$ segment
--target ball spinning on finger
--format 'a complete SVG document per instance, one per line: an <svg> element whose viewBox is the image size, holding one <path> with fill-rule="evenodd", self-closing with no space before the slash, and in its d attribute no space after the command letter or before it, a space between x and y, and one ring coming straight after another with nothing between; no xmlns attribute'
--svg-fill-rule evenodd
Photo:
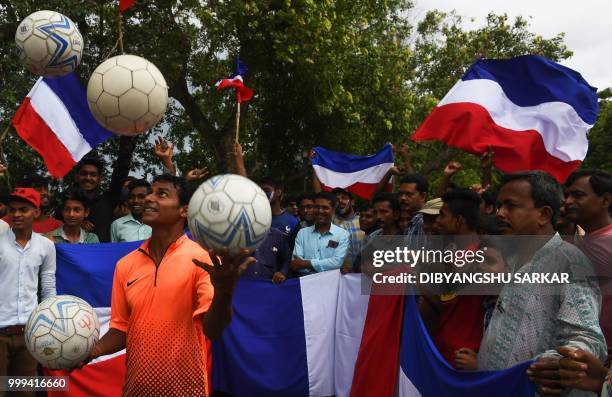
<svg viewBox="0 0 612 397"><path fill-rule="evenodd" d="M271 225L272 216L270 204L263 190L248 178L232 174L214 176L201 184L191 198L188 209L188 218L189 228L195 240L199 242L205 248L219 249L223 247L228 247L230 255L237 255L245 249L252 253L265 239Z"/></svg>

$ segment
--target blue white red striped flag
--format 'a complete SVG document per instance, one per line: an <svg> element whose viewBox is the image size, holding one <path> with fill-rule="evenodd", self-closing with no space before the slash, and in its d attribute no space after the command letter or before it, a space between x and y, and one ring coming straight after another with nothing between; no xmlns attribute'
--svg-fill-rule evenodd
<svg viewBox="0 0 612 397"><path fill-rule="evenodd" d="M441 140L447 144L475 154L484 154L490 145L493 149L495 166L505 172L514 172L522 170L544 170L563 182L585 157L588 149L587 131L594 125L598 115L598 102L595 88L590 86L579 73L540 56L528 55L506 60L477 60L440 102L413 135L412 140Z"/></svg>
<svg viewBox="0 0 612 397"><path fill-rule="evenodd" d="M80 159L98 145L110 137L112 133L104 128L95 120L88 107L85 88L81 85L75 74L71 73L65 76L56 78L41 77L32 88L17 111L12 120L14 126L19 135L42 156L49 171L56 178L61 178L72 169Z"/></svg>
<svg viewBox="0 0 612 397"><path fill-rule="evenodd" d="M533 396L533 385L525 375L529 361L504 371L460 372L449 366L436 350L421 321L413 297L363 294L360 274L340 275L338 271L330 271L274 284L266 280L242 278L238 283L233 301L233 320L212 349L212 373L209 377L214 390L224 391L235 397L262 396L314 396L359 397L363 396L392 397L397 390L400 397L432 397L481 396L522 397ZM116 261L139 246L140 242L127 243L75 245L57 244L57 293L76 295L88 301L95 309L100 319L103 335L108 329L112 283ZM101 357L80 370L71 371L69 392L48 392L48 396L105 397L120 396L125 372L125 353L120 352L112 356ZM45 371L51 375L64 375L62 371Z"/></svg>
<svg viewBox="0 0 612 397"><path fill-rule="evenodd" d="M312 160L312 165L318 178L321 183L324 190L331 190L337 187L346 189L352 193L369 200L375 192L377 186L394 163L394 158L391 144L386 144L381 151L373 155L366 156L362 156L336 152L320 147L314 147L315 156Z"/></svg>
<svg viewBox="0 0 612 397"><path fill-rule="evenodd" d="M236 66L235 73L226 79L223 79L217 82L215 85L218 91L225 88L234 87L236 90L236 94L237 102L240 103L250 100L253 96L253 91L244 85L244 80L243 80L248 70L247 66L238 58L236 60Z"/></svg>

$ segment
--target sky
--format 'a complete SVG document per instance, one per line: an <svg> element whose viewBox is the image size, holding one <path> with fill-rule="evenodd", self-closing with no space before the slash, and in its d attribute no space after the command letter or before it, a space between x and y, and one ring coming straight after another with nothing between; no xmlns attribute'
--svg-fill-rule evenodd
<svg viewBox="0 0 612 397"><path fill-rule="evenodd" d="M464 18L464 27L470 29L479 28L485 24L487 14L492 11L497 14L507 13L513 19L517 16L530 17L530 30L546 38L550 38L561 32L565 32L565 43L575 55L560 63L581 73L590 85L601 89L612 86L612 0L588 0L578 3L565 0L416 0L411 17L415 22L421 20L427 11L435 9L442 11L454 10ZM474 23L469 20L475 18Z"/></svg>

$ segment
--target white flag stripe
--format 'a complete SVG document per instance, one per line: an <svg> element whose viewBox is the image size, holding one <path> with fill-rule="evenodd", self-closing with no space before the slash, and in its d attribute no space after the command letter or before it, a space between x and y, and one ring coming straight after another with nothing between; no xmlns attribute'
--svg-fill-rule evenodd
<svg viewBox="0 0 612 397"><path fill-rule="evenodd" d="M340 274L339 270L333 270L300 278L300 286L304 317L304 330L306 342L307 363L309 380L309 395L313 397L334 396L334 348L335 322L337 306Z"/></svg>
<svg viewBox="0 0 612 397"><path fill-rule="evenodd" d="M67 109L61 100L41 78L36 83L28 95L31 105L36 112L47 125L55 134L68 151L73 159L78 162L83 156L92 150L92 148L80 132Z"/></svg>
<svg viewBox="0 0 612 397"><path fill-rule="evenodd" d="M324 185L329 186L345 188L357 183L361 183L376 184L380 182L386 173L393 165L393 163L384 163L358 171L350 173L344 173L330 170L319 165L312 165L319 179Z"/></svg>
<svg viewBox="0 0 612 397"><path fill-rule="evenodd" d="M507 97L502 88L497 82L487 79L477 79L473 80L459 80L437 106L441 107L448 104L463 103L472 103L480 105L486 109L496 124L502 127L516 131L535 130L541 135L547 152L553 156L565 161L583 160L586 156L588 147L587 132L593 126L584 122L571 105L563 102L548 102L529 107L518 106Z"/></svg>

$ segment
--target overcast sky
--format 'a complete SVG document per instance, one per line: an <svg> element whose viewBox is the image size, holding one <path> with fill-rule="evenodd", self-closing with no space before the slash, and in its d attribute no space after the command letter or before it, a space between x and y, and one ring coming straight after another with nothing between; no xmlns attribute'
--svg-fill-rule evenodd
<svg viewBox="0 0 612 397"><path fill-rule="evenodd" d="M565 42L574 55L561 63L581 73L588 82L600 90L607 87L612 87L612 11L612 0L585 0L579 3L565 0L558 1L548 0L415 0L412 18L417 21L422 19L427 10L437 9L443 11L456 10L458 14L464 17L465 28L477 28L484 25L486 15L492 11L498 14L506 13L513 19L517 16L531 17L531 31L548 38L565 31ZM475 18L475 22L470 22L471 17Z"/></svg>

